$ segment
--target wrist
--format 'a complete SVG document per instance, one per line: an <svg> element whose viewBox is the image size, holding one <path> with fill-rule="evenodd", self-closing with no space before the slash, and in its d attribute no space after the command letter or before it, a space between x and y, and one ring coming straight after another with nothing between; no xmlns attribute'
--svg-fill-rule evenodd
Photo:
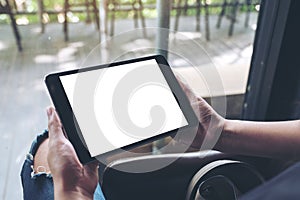
<svg viewBox="0 0 300 200"><path fill-rule="evenodd" d="M219 151L225 151L225 147L226 145L224 144L228 142L228 138L234 131L234 126L232 124L232 120L224 119L223 122L223 128L221 133L218 139L214 148L215 149Z"/></svg>
<svg viewBox="0 0 300 200"><path fill-rule="evenodd" d="M88 200L93 199L94 193L89 192L84 189L77 186L71 187L65 187L61 182L60 184L55 182L54 183L54 194L55 200L65 200L69 199L76 200Z"/></svg>
<svg viewBox="0 0 300 200"><path fill-rule="evenodd" d="M54 199L57 200L68 200L70 199L75 200L79 199L77 200L89 200L93 199L93 195L91 196L92 195L87 195L80 192L72 191L54 191Z"/></svg>

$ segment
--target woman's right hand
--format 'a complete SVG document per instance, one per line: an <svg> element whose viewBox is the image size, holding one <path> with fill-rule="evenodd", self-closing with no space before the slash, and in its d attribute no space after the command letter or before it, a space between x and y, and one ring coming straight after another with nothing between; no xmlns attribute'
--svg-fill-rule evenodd
<svg viewBox="0 0 300 200"><path fill-rule="evenodd" d="M177 79L180 85L187 96L194 111L199 121L199 123L196 135L191 145L191 147L199 149L209 149L213 148L217 141L222 131L225 121L225 119L221 116L202 98L194 93L187 83L177 76Z"/></svg>

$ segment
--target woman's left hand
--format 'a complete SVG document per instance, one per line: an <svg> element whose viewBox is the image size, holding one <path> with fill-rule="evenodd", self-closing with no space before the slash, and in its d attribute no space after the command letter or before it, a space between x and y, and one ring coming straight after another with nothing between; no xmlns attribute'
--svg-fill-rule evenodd
<svg viewBox="0 0 300 200"><path fill-rule="evenodd" d="M95 162L84 165L81 164L71 143L65 136L62 130L62 126L58 116L54 108L52 107L47 109L48 120L49 142L48 163L53 177L54 185L54 189L55 199L93 199L93 195L97 185L98 181L98 173L97 169L98 163Z"/></svg>

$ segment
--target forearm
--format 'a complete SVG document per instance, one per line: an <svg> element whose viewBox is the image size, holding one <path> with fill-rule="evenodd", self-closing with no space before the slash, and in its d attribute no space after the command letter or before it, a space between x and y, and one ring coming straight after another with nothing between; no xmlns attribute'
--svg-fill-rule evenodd
<svg viewBox="0 0 300 200"><path fill-rule="evenodd" d="M300 120L295 121L277 122L254 122L244 121L230 120L226 120L223 131L215 147L215 149L226 152L242 154L277 158L284 159L300 159Z"/></svg>

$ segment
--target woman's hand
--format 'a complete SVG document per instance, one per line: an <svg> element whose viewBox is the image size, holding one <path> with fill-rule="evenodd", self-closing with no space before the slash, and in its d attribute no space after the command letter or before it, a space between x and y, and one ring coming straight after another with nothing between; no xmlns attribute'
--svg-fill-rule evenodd
<svg viewBox="0 0 300 200"><path fill-rule="evenodd" d="M185 92L196 115L199 121L199 123L196 136L193 141L191 147L199 149L209 149L213 148L221 134L225 121L225 119L218 114L207 102L200 97L196 95L188 85L181 78L177 76L177 79L184 92Z"/></svg>
<svg viewBox="0 0 300 200"><path fill-rule="evenodd" d="M236 120L231 120L225 119L216 113L201 97L197 97L189 87L188 85L178 78L179 83L189 99L192 106L199 120L199 125L196 136L192 145L192 147L200 149L211 149L213 148L223 152L255 156L277 158L285 160L299 160L300 148L300 120L269 122L256 122Z"/></svg>
<svg viewBox="0 0 300 200"><path fill-rule="evenodd" d="M97 163L91 163L86 165L82 165L79 160L73 147L69 140L67 139L63 133L61 124L58 116L54 108L52 107L47 109L48 120L49 140L49 145L48 162L50 170L53 177L54 185L54 189L55 199L93 199L93 195L97 185L98 181Z"/></svg>

